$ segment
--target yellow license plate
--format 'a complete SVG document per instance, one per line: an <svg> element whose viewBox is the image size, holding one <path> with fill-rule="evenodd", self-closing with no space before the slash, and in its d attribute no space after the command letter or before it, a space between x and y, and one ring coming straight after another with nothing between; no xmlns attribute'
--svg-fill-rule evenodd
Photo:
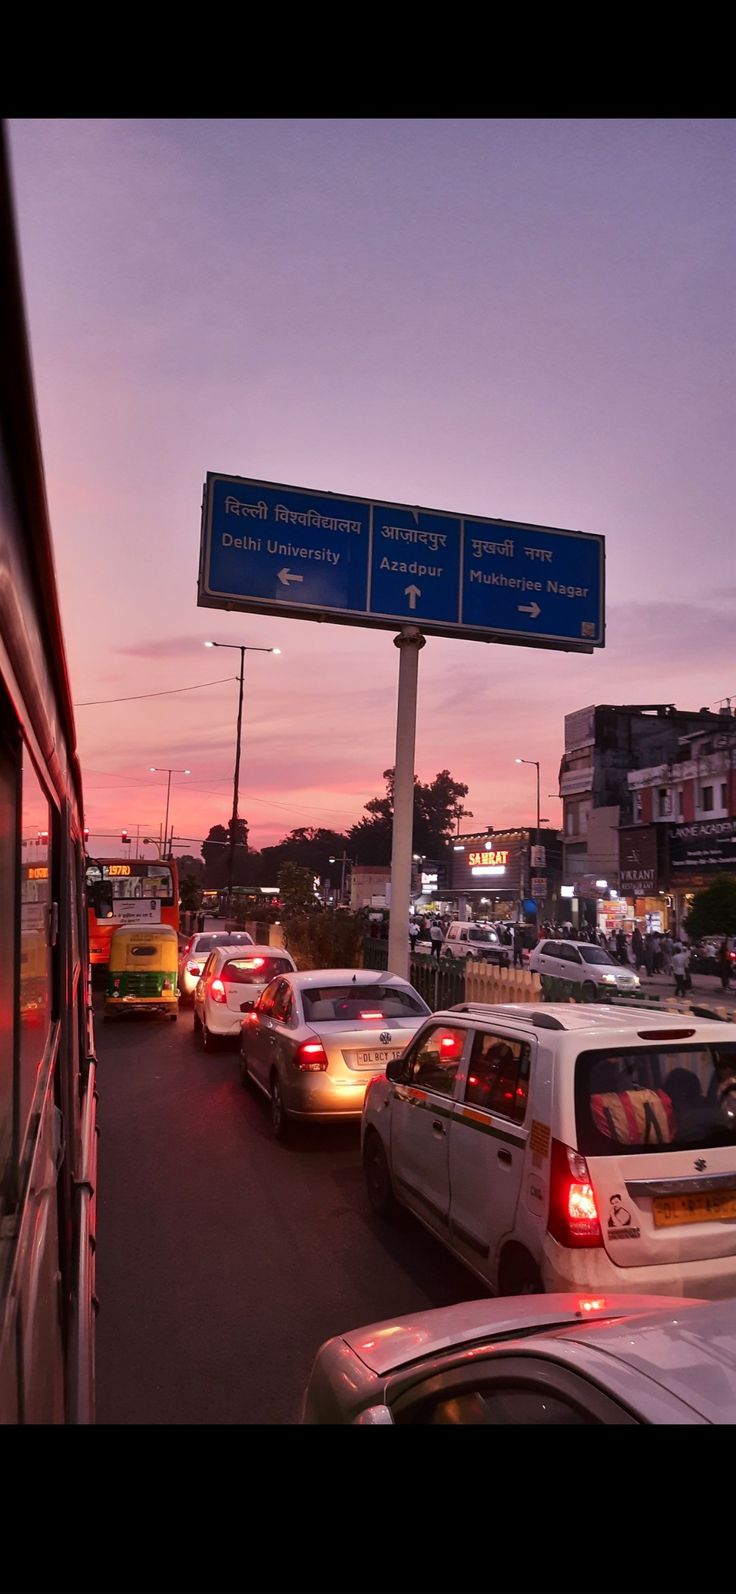
<svg viewBox="0 0 736 1594"><path fill-rule="evenodd" d="M721 1192L697 1193L678 1196L653 1198L654 1223L656 1227L678 1226L709 1221L736 1221L736 1189Z"/></svg>

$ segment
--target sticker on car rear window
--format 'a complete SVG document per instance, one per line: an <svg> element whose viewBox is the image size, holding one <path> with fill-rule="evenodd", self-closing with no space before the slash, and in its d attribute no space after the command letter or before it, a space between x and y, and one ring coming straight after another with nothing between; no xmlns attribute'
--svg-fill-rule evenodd
<svg viewBox="0 0 736 1594"><path fill-rule="evenodd" d="M549 1157L550 1141L550 1126L535 1120L532 1121L529 1143L532 1152L536 1157L545 1158Z"/></svg>
<svg viewBox="0 0 736 1594"><path fill-rule="evenodd" d="M607 1221L608 1236L609 1240L630 1239L638 1239L640 1235L640 1229L632 1221L630 1210L625 1206L620 1193L613 1193L610 1198L610 1214Z"/></svg>

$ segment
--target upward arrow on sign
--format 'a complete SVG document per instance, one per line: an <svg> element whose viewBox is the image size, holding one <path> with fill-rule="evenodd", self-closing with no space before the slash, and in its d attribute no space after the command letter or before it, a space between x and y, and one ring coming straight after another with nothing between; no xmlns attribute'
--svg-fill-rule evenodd
<svg viewBox="0 0 736 1594"><path fill-rule="evenodd" d="M415 610L417 597L421 596L421 589L412 584L408 586L404 589L405 593L409 598L409 606L411 610Z"/></svg>

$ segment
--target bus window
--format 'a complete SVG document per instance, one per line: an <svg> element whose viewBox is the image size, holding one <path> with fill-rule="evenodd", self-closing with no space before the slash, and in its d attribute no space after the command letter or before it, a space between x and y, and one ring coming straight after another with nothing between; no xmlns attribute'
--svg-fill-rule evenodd
<svg viewBox="0 0 736 1594"><path fill-rule="evenodd" d="M35 1086L38 1067L43 1059L50 1020L50 994L51 972L49 941L50 877L50 808L29 755L24 746L22 766L22 813L20 963L20 1132L24 1134Z"/></svg>

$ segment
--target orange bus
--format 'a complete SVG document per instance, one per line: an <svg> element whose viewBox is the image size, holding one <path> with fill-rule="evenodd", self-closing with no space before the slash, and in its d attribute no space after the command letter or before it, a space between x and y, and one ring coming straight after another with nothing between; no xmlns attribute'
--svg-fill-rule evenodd
<svg viewBox="0 0 736 1594"><path fill-rule="evenodd" d="M170 858L165 861L106 859L88 857L86 867L86 887L90 957L93 968L104 969L108 966L111 936L114 930L121 926L141 924L167 924L179 931L179 894L176 862Z"/></svg>

